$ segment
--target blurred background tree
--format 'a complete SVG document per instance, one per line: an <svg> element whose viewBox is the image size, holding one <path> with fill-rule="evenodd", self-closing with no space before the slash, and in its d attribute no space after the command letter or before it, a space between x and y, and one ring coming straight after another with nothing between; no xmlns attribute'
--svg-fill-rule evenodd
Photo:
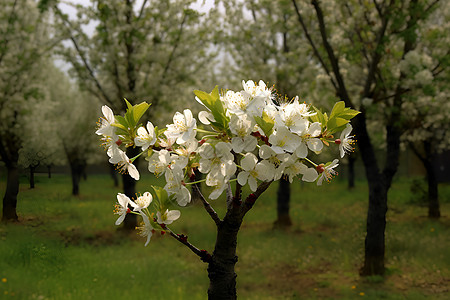
<svg viewBox="0 0 450 300"><path fill-rule="evenodd" d="M45 88L41 83L41 73L51 61L49 59L50 51L58 40L51 36L51 29L48 23L48 16L44 13L39 11L35 1L11 1L0 2L0 118L0 156L7 169L7 184L5 194L3 198L3 212L2 221L18 221L16 210L19 187L19 171L18 167L19 151L25 141L24 125L26 121L25 117L31 113L35 103L45 100L46 96Z"/></svg>
<svg viewBox="0 0 450 300"><path fill-rule="evenodd" d="M70 66L70 74L75 78L81 89L87 91L102 103L106 104L116 111L126 111L125 98L132 103L145 100L152 104L149 118L155 123L164 120L163 113L169 108L174 108L182 102L187 103L193 100L192 90L203 86L208 83L208 77L211 73L209 63L216 57L212 47L214 39L214 27L213 18L208 14L200 13L190 7L196 1L142 1L122 0L106 1L100 0L91 2L90 6L74 5L77 15L75 19L64 13L58 3L53 4L58 29L72 44L63 44L58 52ZM135 181L129 175L122 175L124 192L130 198L136 195ZM124 223L124 228L134 230L137 224L135 215L129 214ZM127 153L128 157L133 157L137 154L136 149L128 148ZM90 25L96 26L93 32L88 32L86 27Z"/></svg>
<svg viewBox="0 0 450 300"><path fill-rule="evenodd" d="M322 1L302 2L293 0L292 3L298 16L298 20L316 60L328 76L337 96L351 106L363 112L355 119L354 127L369 186L369 203L364 265L361 270L361 275L380 275L384 273L385 235L387 204L387 194L398 168L400 151L400 137L405 131L405 127L402 106L410 89L406 88L407 75L398 65L426 39L417 29L429 26L430 15L438 6L438 1L376 1L370 2L350 1L339 3L332 1ZM384 125L385 162L382 170L375 152L375 145L369 128L371 120L377 121L377 131L380 132L380 124ZM430 66L431 70L437 66Z"/></svg>

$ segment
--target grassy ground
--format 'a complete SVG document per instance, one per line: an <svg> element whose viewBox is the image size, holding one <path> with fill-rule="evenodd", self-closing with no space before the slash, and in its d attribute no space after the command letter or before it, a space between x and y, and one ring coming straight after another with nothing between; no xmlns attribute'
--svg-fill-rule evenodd
<svg viewBox="0 0 450 300"><path fill-rule="evenodd" d="M395 182L391 190L388 216L386 262L389 274L385 277L360 278L357 272L362 263L367 193L367 186L361 181L353 191L347 190L344 182L335 181L321 188L296 182L293 186L292 215L295 225L286 232L271 229L276 216L276 186L272 186L247 216L239 236L237 274L239 299L449 299L450 271L450 238L450 185L440 185L441 208L443 216L439 221L427 220L426 208L411 203L410 180ZM38 175L36 189L30 190L25 182L21 186L18 208L21 223L0 225L0 299L205 299L208 282L205 264L183 246L167 235L154 237L148 247L144 247L144 240L136 234L125 235L114 226L115 217L112 213L116 193L120 191L112 186L112 180L106 176L92 176L81 185L81 197L70 197L70 178L58 175L50 179ZM182 209L182 218L173 225L173 231L188 234L191 242L201 248L211 251L214 243L214 227L208 216L198 204ZM137 184L139 191L144 192L151 179L146 178ZM212 204L223 214L223 201L217 200ZM5 184L3 180L0 184L0 194L4 193Z"/></svg>

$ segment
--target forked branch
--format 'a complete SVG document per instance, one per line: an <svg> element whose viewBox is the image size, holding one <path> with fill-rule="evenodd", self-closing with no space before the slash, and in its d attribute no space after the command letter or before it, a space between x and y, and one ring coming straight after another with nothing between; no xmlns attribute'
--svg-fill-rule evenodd
<svg viewBox="0 0 450 300"><path fill-rule="evenodd" d="M205 198L195 183L193 186L194 189L195 187L196 191L200 197L205 209L211 217L217 226L219 226L221 222L221 219L213 208Z"/></svg>

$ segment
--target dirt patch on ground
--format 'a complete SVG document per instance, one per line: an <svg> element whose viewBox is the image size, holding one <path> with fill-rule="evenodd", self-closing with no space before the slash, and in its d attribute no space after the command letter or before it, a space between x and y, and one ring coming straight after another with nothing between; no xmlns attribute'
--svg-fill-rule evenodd
<svg viewBox="0 0 450 300"><path fill-rule="evenodd" d="M73 227L67 229L63 231L56 231L55 234L63 241L66 246L78 246L84 244L97 247L102 246L116 245L120 244L123 240L124 233L113 231L101 230L93 232L87 232L78 227Z"/></svg>
<svg viewBox="0 0 450 300"><path fill-rule="evenodd" d="M246 291L259 290L264 290L267 295L276 299L280 298L293 299L299 298L300 299L307 297L335 299L339 298L339 291L334 288L329 281L323 279L319 275L324 273L331 266L327 264L323 264L325 265L305 270L301 270L292 265L281 265L278 267L269 269L264 271L265 281L255 284L240 284L242 289Z"/></svg>

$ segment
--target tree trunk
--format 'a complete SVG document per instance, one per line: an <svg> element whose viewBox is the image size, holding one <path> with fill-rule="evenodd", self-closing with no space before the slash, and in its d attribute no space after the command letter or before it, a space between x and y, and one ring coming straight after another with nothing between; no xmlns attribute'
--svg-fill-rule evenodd
<svg viewBox="0 0 450 300"><path fill-rule="evenodd" d="M383 275L385 271L384 265L385 247L385 233L387 205L387 195L388 185L385 184L383 173L380 172L374 150L369 136L367 130L365 117L365 113L363 112L354 119L355 124L355 133L358 137L358 145L364 165L369 187L369 202L367 214L365 245L365 256L363 266L360 271L361 276L379 275Z"/></svg>
<svg viewBox="0 0 450 300"><path fill-rule="evenodd" d="M35 167L31 165L29 166L30 172L29 174L30 178L29 180L30 188L31 189L35 188L35 177L34 179L35 169L37 167Z"/></svg>
<svg viewBox="0 0 450 300"><path fill-rule="evenodd" d="M48 174L48 178L50 179L52 175L51 170L51 165L47 165Z"/></svg>
<svg viewBox="0 0 450 300"><path fill-rule="evenodd" d="M290 189L291 187L289 181L284 178L280 178L279 185L277 193L277 219L274 223L274 227L277 228L285 229L293 225L289 214L290 206Z"/></svg>
<svg viewBox="0 0 450 300"><path fill-rule="evenodd" d="M71 174L72 184L72 195L77 196L79 195L79 185L81 177L82 169L82 165L76 160L72 161L70 161Z"/></svg>
<svg viewBox="0 0 450 300"><path fill-rule="evenodd" d="M117 174L117 173L113 164L108 163L110 171L110 174L112 178L114 183L114 187L119 187L119 180Z"/></svg>
<svg viewBox="0 0 450 300"><path fill-rule="evenodd" d="M435 172L433 166L434 154L432 150L432 143L428 141L424 141L423 146L424 144L425 156L422 161L425 167L427 175L428 189L428 218L440 218L441 214L440 213L440 208L438 196L438 184Z"/></svg>
<svg viewBox="0 0 450 300"><path fill-rule="evenodd" d="M355 165L356 157L354 153L350 153L347 157L348 157L348 189L353 189L355 186L355 171L354 167Z"/></svg>
<svg viewBox="0 0 450 300"><path fill-rule="evenodd" d="M440 213L440 208L438 196L438 183L436 177L434 173L434 170L429 171L427 170L428 192L428 200L429 204L428 215L429 218L440 218L441 214Z"/></svg>
<svg viewBox="0 0 450 300"><path fill-rule="evenodd" d="M364 276L377 275L383 275L385 271L384 260L385 262L385 232L386 224L387 202L387 190L385 185L382 181L374 182L369 182L369 205L367 217L367 232L365 240L365 257L364 264L359 273Z"/></svg>
<svg viewBox="0 0 450 300"><path fill-rule="evenodd" d="M122 177L123 186L124 190L124 194L130 198L136 198L136 180L131 177L127 174L123 174ZM131 231L134 231L138 224L137 221L137 215L129 213L126 216L123 223L123 229ZM126 151L127 156L130 158L134 157L140 153L139 148L135 147L136 148L129 147ZM133 162L137 165L138 159Z"/></svg>
<svg viewBox="0 0 450 300"><path fill-rule="evenodd" d="M239 259L236 254L237 240L237 235L242 221L242 217L227 215L219 226L217 236L215 248L207 269L210 282L208 293L208 300L226 300L237 299L236 286L236 281L237 275L235 272L235 265Z"/></svg>
<svg viewBox="0 0 450 300"><path fill-rule="evenodd" d="M3 200L3 207L2 222L18 221L18 218L16 210L17 204L17 197L19 190L19 171L17 161L11 161L6 164L7 172L7 182L5 194Z"/></svg>

